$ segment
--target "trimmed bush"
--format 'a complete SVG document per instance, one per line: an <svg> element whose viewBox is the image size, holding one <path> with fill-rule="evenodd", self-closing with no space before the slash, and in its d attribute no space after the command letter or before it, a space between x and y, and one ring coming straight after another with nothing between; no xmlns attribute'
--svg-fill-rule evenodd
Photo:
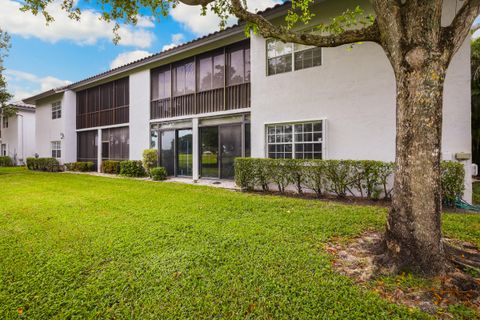
<svg viewBox="0 0 480 320"><path fill-rule="evenodd" d="M28 158L26 159L27 167L29 170L41 171L52 172L57 172L62 171L62 169L57 159L53 158Z"/></svg>
<svg viewBox="0 0 480 320"><path fill-rule="evenodd" d="M120 175L126 176L129 177L142 177L146 176L146 173L141 160L127 160L125 161L121 161L120 164Z"/></svg>
<svg viewBox="0 0 480 320"><path fill-rule="evenodd" d="M104 160L106 161L102 161L101 171L104 173L111 174L119 174L120 172L120 161L108 160Z"/></svg>
<svg viewBox="0 0 480 320"><path fill-rule="evenodd" d="M150 170L153 168L157 167L158 163L158 153L157 149L147 149L143 151L143 158L142 162L145 169L148 175L149 174L150 176Z"/></svg>
<svg viewBox="0 0 480 320"><path fill-rule="evenodd" d="M364 197L374 200L381 198L390 198L392 192L391 181L394 171L394 164L389 162L366 160L308 160L274 159L235 158L235 180L238 186L245 190L252 190L258 187L267 192L269 184L276 184L279 192L284 193L287 187L293 186L299 194L303 192L303 188L309 189L315 192L319 198L326 193L334 194L341 198L348 195ZM461 163L443 161L442 166L442 179L443 201L447 204L454 205L455 199L462 196L464 189L464 168Z"/></svg>
<svg viewBox="0 0 480 320"><path fill-rule="evenodd" d="M455 206L455 200L463 195L464 189L464 178L465 172L463 164L457 162L451 161L443 161L441 165L442 177L442 198L444 203L451 206Z"/></svg>
<svg viewBox="0 0 480 320"><path fill-rule="evenodd" d="M165 168L163 167L156 167L150 169L150 175L153 180L156 181L166 180L167 178L167 172Z"/></svg>
<svg viewBox="0 0 480 320"><path fill-rule="evenodd" d="M324 192L326 189L328 182L326 175L326 165L325 161L319 160L313 160L308 163L302 168L302 173L304 176L305 182L305 186L315 192L318 198L322 197Z"/></svg>
<svg viewBox="0 0 480 320"><path fill-rule="evenodd" d="M14 166L12 158L11 158L7 156L0 156L0 167L10 167Z"/></svg>
<svg viewBox="0 0 480 320"><path fill-rule="evenodd" d="M89 172L94 171L95 164L92 162L74 162L72 163L66 163L65 166L68 171L81 172Z"/></svg>
<svg viewBox="0 0 480 320"><path fill-rule="evenodd" d="M236 158L234 167L235 173L235 182L241 189L248 190L252 190L256 184L255 179L255 169L254 164L260 159L246 158Z"/></svg>

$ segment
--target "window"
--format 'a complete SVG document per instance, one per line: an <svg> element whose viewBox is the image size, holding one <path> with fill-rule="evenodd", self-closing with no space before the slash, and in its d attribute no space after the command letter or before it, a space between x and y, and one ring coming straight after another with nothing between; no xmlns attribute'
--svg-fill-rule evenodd
<svg viewBox="0 0 480 320"><path fill-rule="evenodd" d="M7 156L7 145L5 144L1 144L0 149L0 156Z"/></svg>
<svg viewBox="0 0 480 320"><path fill-rule="evenodd" d="M156 100L170 98L171 94L171 72L169 68L167 69L163 68L152 71L152 100Z"/></svg>
<svg viewBox="0 0 480 320"><path fill-rule="evenodd" d="M52 119L57 119L61 118L61 102L60 101L52 103L51 108L52 106Z"/></svg>
<svg viewBox="0 0 480 320"><path fill-rule="evenodd" d="M52 158L61 158L61 142L59 141L52 141L51 144L51 150Z"/></svg>
<svg viewBox="0 0 480 320"><path fill-rule="evenodd" d="M267 40L267 75L273 75L281 73L289 72L293 70L299 70L316 66L320 66L322 63L322 48L289 43L284 43L278 40L272 39Z"/></svg>
<svg viewBox="0 0 480 320"><path fill-rule="evenodd" d="M299 159L323 159L323 135L324 131L323 127L324 121L315 121L315 122L280 124L267 125L267 153L269 158L284 159L288 159L292 158Z"/></svg>
<svg viewBox="0 0 480 320"><path fill-rule="evenodd" d="M280 41L274 40L267 40L267 51L268 71L268 75L272 75L292 71L292 43L284 43Z"/></svg>
<svg viewBox="0 0 480 320"><path fill-rule="evenodd" d="M8 117L4 117L6 116L2 117L2 124L3 128L8 128L9 124L8 119Z"/></svg>
<svg viewBox="0 0 480 320"><path fill-rule="evenodd" d="M299 70L317 66L320 66L322 63L322 48L318 47L307 46L298 44L294 44L294 63L295 61L294 68L295 70Z"/></svg>
<svg viewBox="0 0 480 320"><path fill-rule="evenodd" d="M173 92L174 96L179 96L194 93L195 91L195 75L194 64L193 60L188 62L184 63L173 68Z"/></svg>
<svg viewBox="0 0 480 320"><path fill-rule="evenodd" d="M250 81L250 49L242 47L238 48L232 47L227 54L228 63L227 70L227 85L236 85L245 83Z"/></svg>
<svg viewBox="0 0 480 320"><path fill-rule="evenodd" d="M223 52L219 54L199 58L197 63L198 67L197 74L197 86L199 91L204 91L224 87L224 68L225 64Z"/></svg>

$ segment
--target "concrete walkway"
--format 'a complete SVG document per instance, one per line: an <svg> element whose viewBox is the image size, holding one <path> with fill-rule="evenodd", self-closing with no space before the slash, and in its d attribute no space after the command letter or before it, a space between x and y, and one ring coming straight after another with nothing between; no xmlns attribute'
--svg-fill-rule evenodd
<svg viewBox="0 0 480 320"><path fill-rule="evenodd" d="M96 172L80 172L66 171L63 173L70 174L79 174L95 176L111 178L120 178L140 180L155 182L167 182L182 183L194 185L198 185L205 186L235 190L241 190L235 184L234 180L216 179L200 179L195 182L190 178L176 177L171 177L164 181L154 181L147 177L137 178L133 178L112 174L108 174Z"/></svg>

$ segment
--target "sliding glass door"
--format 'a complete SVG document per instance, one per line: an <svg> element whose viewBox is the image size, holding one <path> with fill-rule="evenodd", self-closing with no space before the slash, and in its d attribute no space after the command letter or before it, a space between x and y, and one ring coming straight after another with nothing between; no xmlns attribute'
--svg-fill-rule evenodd
<svg viewBox="0 0 480 320"><path fill-rule="evenodd" d="M182 176L192 176L192 163L193 159L192 142L192 129L183 129L177 131L177 175Z"/></svg>
<svg viewBox="0 0 480 320"><path fill-rule="evenodd" d="M220 178L225 179L234 179L234 161L236 157L242 157L242 129L240 124L237 125L233 125L223 126L219 127L220 153Z"/></svg>
<svg viewBox="0 0 480 320"><path fill-rule="evenodd" d="M234 158L242 156L242 124L235 124L233 125L226 125L206 127L201 128L200 132L201 150L200 162L201 170L201 176L204 177L228 179L234 179Z"/></svg>
<svg viewBox="0 0 480 320"><path fill-rule="evenodd" d="M201 167L201 177L219 178L219 160L218 155L219 147L218 126L212 127L204 127L200 129L201 143L201 159L200 163Z"/></svg>
<svg viewBox="0 0 480 320"><path fill-rule="evenodd" d="M167 131L162 131L160 134L160 153L159 151L161 165L165 168L169 176L175 175L175 137L176 133L175 130L171 130Z"/></svg>

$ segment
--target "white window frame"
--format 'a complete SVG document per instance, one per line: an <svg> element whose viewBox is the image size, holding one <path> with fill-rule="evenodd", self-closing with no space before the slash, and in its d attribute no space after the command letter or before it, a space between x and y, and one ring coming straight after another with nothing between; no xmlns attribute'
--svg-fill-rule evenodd
<svg viewBox="0 0 480 320"><path fill-rule="evenodd" d="M311 46L311 48L300 50L296 50L295 47L295 43L286 43L286 45L290 45L291 47L291 71L288 71L280 73L269 74L269 60L277 57L268 58L268 42L273 41L281 41L274 38L269 38L265 40L265 54L266 70L265 70L267 77L269 76L273 76L286 73L299 71L301 70L305 70L313 68L320 67L324 65L324 52L323 47L320 47L320 56L321 64L317 66L314 66L306 68L296 69L295 66L295 53L305 51L313 48L316 46Z"/></svg>
<svg viewBox="0 0 480 320"><path fill-rule="evenodd" d="M61 141L51 141L51 154L52 158L56 158L57 159L61 158L62 149L61 146ZM55 151L55 155L54 153Z"/></svg>
<svg viewBox="0 0 480 320"><path fill-rule="evenodd" d="M295 145L296 141L294 127L295 124L301 124L317 122L322 121L322 160L328 159L328 150L327 146L328 140L328 122L326 118L317 118L315 119L298 120L288 121L284 121L272 122L264 123L264 152L265 158L269 158L269 154L268 149L269 145L268 138L268 126L277 125L292 125L292 159L296 159L295 154ZM305 143L303 142L297 142L300 143Z"/></svg>
<svg viewBox="0 0 480 320"><path fill-rule="evenodd" d="M62 117L62 106L61 101L56 101L51 104L52 118L52 120L59 119Z"/></svg>

